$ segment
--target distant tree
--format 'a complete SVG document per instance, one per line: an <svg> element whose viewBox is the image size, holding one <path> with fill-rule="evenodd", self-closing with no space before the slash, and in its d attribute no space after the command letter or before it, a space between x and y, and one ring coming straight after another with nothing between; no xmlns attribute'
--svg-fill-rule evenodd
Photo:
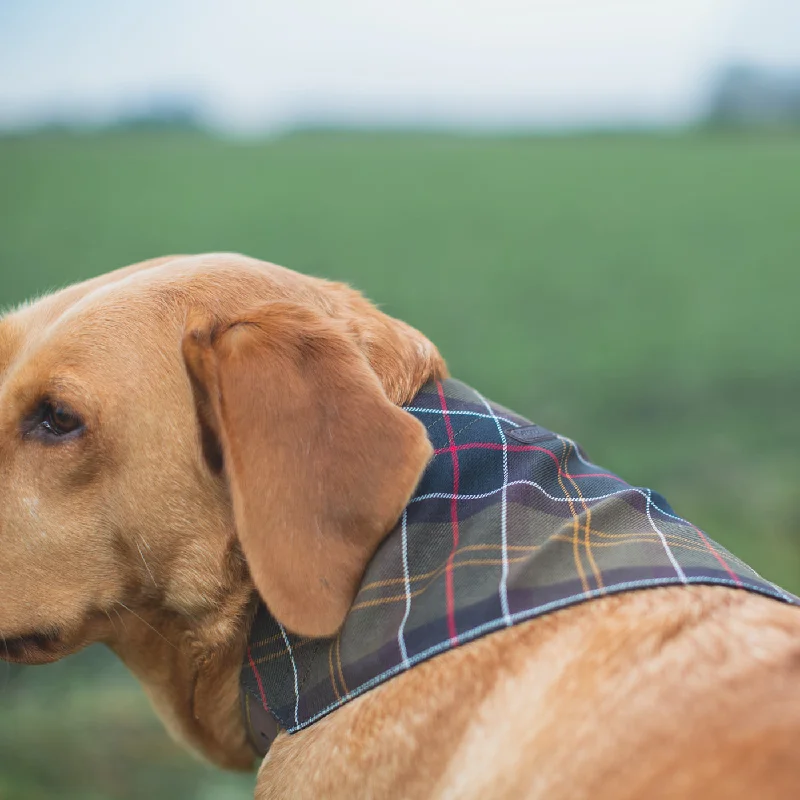
<svg viewBox="0 0 800 800"><path fill-rule="evenodd" d="M194 97L177 94L157 94L125 110L109 127L117 129L162 131L167 130L197 130L203 127L199 110L199 103Z"/></svg>
<svg viewBox="0 0 800 800"><path fill-rule="evenodd" d="M731 125L771 125L800 124L800 68L792 71L778 71L747 64L736 64L728 67L722 72L712 93L707 121L714 124Z"/></svg>

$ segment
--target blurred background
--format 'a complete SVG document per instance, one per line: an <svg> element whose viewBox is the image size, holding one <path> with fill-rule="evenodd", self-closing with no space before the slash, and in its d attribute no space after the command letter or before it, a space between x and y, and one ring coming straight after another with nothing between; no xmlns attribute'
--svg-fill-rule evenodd
<svg viewBox="0 0 800 800"><path fill-rule="evenodd" d="M407 0L402 3L314 0L142 0L126 4L70 0L0 0L0 305L7 307L35 294L139 260L172 252L236 250L322 276L351 281L386 310L420 328L441 347L455 375L536 421L580 440L593 459L633 482L662 491L675 507L774 581L800 592L800 413L800 269L800 4L793 0ZM255 777L224 774L195 762L167 740L134 680L100 647L54 666L23 669L0 664L0 796L3 800L177 798L250 798Z"/></svg>

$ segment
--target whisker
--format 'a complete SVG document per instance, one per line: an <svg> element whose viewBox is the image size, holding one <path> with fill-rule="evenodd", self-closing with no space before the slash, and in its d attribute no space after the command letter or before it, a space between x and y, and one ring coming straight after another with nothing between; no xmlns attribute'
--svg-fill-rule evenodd
<svg viewBox="0 0 800 800"><path fill-rule="evenodd" d="M137 541L137 548L146 569L152 581L154 586L157 587L157 583L151 570L147 563L141 547Z"/></svg>
<svg viewBox="0 0 800 800"><path fill-rule="evenodd" d="M160 632L142 617L119 600L115 602L141 621L157 635L174 649L180 652L180 649Z"/></svg>
<svg viewBox="0 0 800 800"><path fill-rule="evenodd" d="M127 632L127 627L124 618L122 618L119 612L116 608L112 606L112 609L117 616L121 623L123 628L123 630Z"/></svg>
<svg viewBox="0 0 800 800"><path fill-rule="evenodd" d="M117 630L114 622L113 619L110 614L107 610L104 610L104 614L106 615L110 622L115 635L117 634Z"/></svg>

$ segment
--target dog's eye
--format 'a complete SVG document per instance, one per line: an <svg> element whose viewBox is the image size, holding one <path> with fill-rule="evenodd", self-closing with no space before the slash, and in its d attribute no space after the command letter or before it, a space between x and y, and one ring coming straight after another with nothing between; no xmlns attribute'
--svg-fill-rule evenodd
<svg viewBox="0 0 800 800"><path fill-rule="evenodd" d="M80 430L83 426L83 422L77 414L67 407L61 404L48 402L43 406L40 425L42 429L52 436L59 437L74 433Z"/></svg>

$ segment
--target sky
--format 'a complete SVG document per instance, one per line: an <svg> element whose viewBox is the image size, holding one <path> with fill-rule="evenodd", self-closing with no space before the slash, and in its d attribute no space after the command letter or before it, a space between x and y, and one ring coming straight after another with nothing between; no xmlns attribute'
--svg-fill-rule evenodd
<svg viewBox="0 0 800 800"><path fill-rule="evenodd" d="M124 3L95 0L0 0L0 127L21 127L55 119L94 123L107 121L156 97L188 96L197 100L208 123L224 131L246 134L281 128L306 121L382 125L442 125L450 127L565 127L613 124L681 124L699 114L718 69L733 61L748 61L779 69L800 66L800 0L402 0L140 0Z"/></svg>

